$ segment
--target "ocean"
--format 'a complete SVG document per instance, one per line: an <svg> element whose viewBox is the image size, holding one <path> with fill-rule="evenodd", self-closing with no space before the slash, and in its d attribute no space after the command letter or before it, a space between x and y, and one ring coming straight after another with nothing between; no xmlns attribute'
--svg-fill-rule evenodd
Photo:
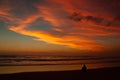
<svg viewBox="0 0 120 80"><path fill-rule="evenodd" d="M106 68L104 67L120 67L120 58L118 57L98 57L82 56L83 57L79 56L46 56L30 55L0 55L0 74L19 73L17 72L32 72L36 71L40 72L47 71L57 71L74 70L81 70L83 64L85 64L87 67L87 69Z"/></svg>

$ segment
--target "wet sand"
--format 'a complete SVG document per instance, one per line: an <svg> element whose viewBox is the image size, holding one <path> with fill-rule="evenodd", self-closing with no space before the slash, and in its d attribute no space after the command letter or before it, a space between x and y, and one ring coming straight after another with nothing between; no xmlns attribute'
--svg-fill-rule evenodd
<svg viewBox="0 0 120 80"><path fill-rule="evenodd" d="M114 68L109 68L95 69L87 70L87 72L83 72L80 70L64 71L58 71L42 72L24 72L20 73L8 74L0 74L0 80L120 80L120 67L112 67Z"/></svg>

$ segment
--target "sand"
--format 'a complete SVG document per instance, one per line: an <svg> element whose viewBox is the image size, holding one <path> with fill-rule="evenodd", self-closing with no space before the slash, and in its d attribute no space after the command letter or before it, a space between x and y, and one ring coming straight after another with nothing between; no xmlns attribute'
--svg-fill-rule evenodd
<svg viewBox="0 0 120 80"><path fill-rule="evenodd" d="M58 71L42 72L24 72L20 73L8 74L0 74L0 80L120 80L120 67L115 67L113 68L109 68L95 69L87 70L87 72L83 72L80 70L64 71Z"/></svg>

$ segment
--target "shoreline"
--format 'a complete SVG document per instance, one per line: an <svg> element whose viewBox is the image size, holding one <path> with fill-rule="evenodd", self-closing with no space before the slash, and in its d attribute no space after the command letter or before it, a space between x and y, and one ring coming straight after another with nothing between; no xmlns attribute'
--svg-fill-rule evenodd
<svg viewBox="0 0 120 80"><path fill-rule="evenodd" d="M49 66L45 65L41 65L43 66L0 66L0 74L11 74L15 73L28 72L39 72L37 71L41 72L56 71L69 71L73 70L71 71L76 70L81 70L82 66L83 65L51 65ZM111 66L104 66L100 64L96 65L88 65L86 64L88 70L93 69L109 68L116 67L120 67L120 66L115 65Z"/></svg>

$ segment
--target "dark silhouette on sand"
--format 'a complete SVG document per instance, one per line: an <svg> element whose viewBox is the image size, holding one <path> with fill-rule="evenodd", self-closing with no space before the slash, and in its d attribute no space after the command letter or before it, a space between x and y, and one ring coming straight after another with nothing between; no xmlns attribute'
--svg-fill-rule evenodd
<svg viewBox="0 0 120 80"><path fill-rule="evenodd" d="M120 80L120 67L115 67L113 68L109 68L95 69L87 70L87 72L85 72L85 73L80 70L62 71L56 71L40 72L24 72L20 73L6 74L0 74L0 80Z"/></svg>
<svg viewBox="0 0 120 80"><path fill-rule="evenodd" d="M84 72L87 72L87 68L85 64L84 64L82 68L83 73Z"/></svg>

